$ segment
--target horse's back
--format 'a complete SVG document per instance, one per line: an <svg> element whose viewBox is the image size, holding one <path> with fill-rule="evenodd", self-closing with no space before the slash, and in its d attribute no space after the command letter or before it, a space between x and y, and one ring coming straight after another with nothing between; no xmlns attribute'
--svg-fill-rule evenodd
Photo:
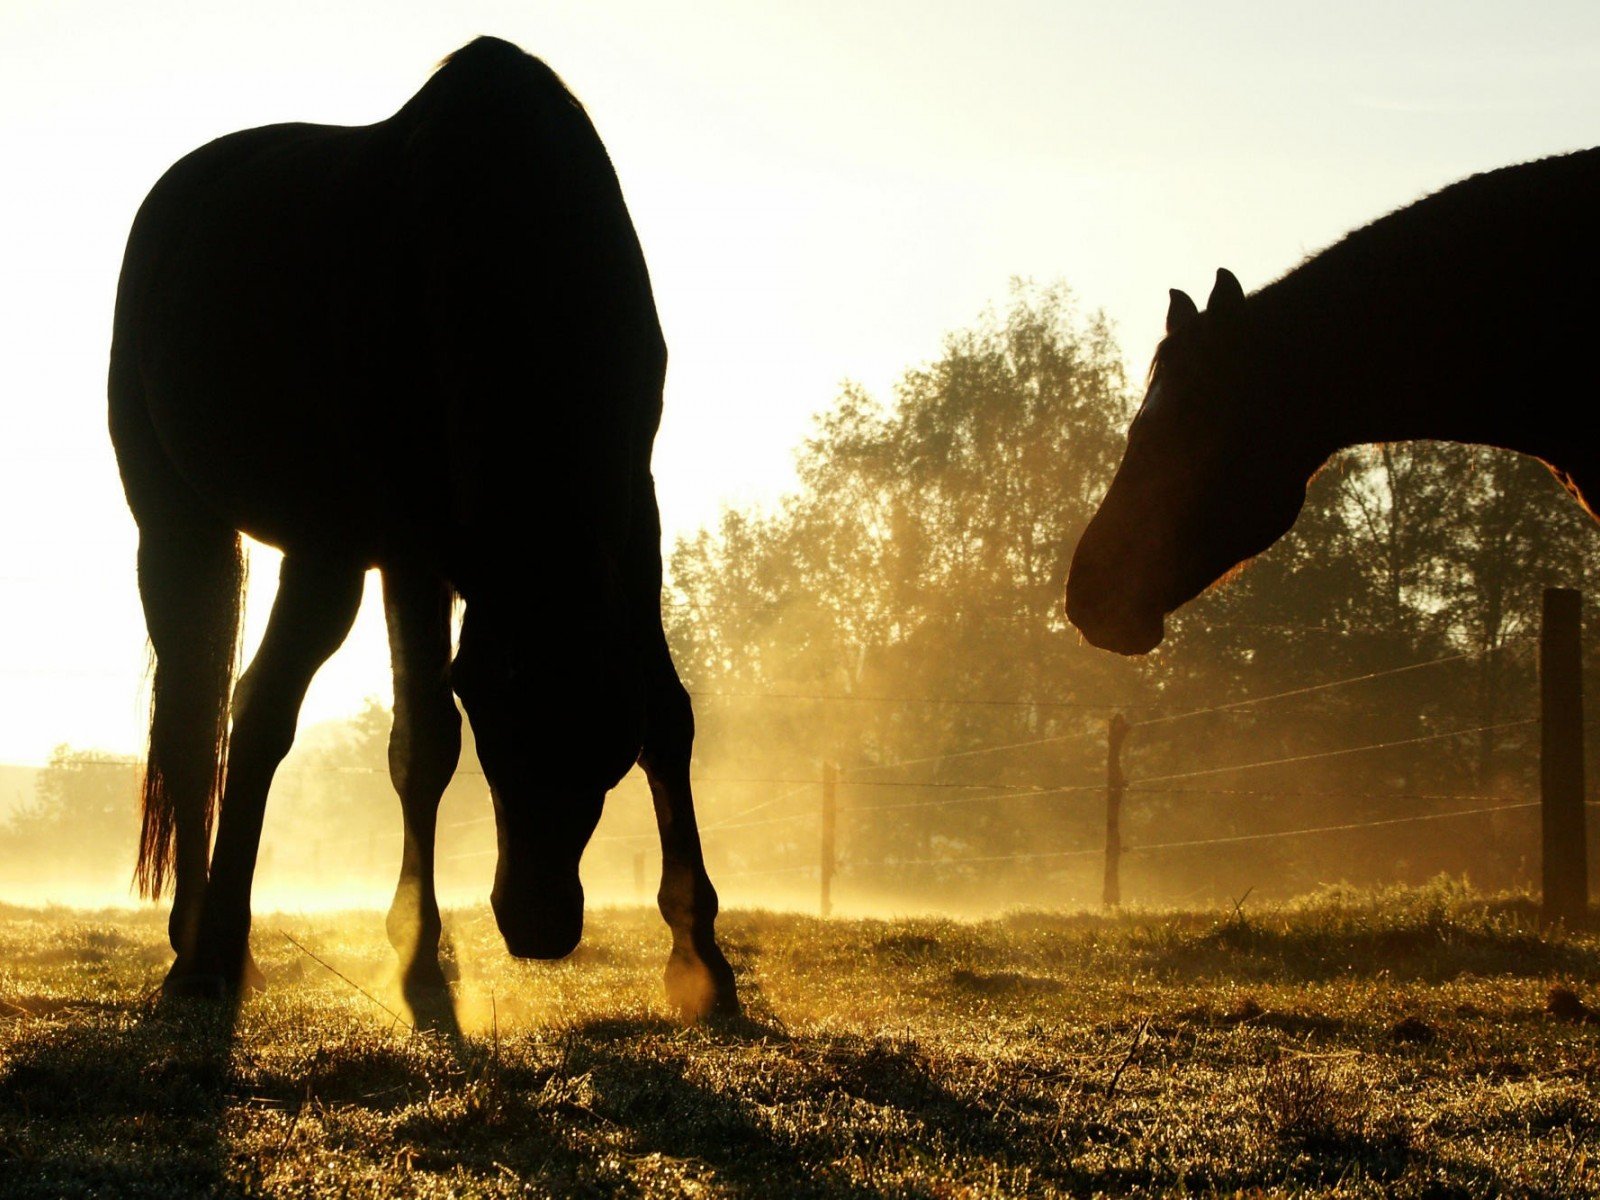
<svg viewBox="0 0 1600 1200"><path fill-rule="evenodd" d="M282 124L233 134L208 144L176 163L153 188L134 223L119 284L111 389L113 431L142 415L155 431L175 473L234 526L282 546L307 541L312 533L332 541L371 540L373 493L382 489L373 452L381 395L392 394L396 381L415 377L398 324L405 307L395 302L383 149L374 129Z"/></svg>
<svg viewBox="0 0 1600 1200"><path fill-rule="evenodd" d="M457 433L451 438L450 485L461 523L492 541L511 536L524 540L531 519L549 536L588 542L623 536L646 473L659 413L666 353L645 261L608 155L582 107L548 67L506 43L483 38L453 55L425 89L394 120L405 125L413 209L432 311L433 367Z"/></svg>
<svg viewBox="0 0 1600 1200"><path fill-rule="evenodd" d="M473 44L442 68L392 119L362 128L283 124L221 137L178 162L153 189L134 224L121 280L113 355L112 410L138 408L155 430L173 471L238 528L286 548L317 539L351 545L376 562L392 543L437 536L485 479L512 476L515 487L559 495L592 478L600 495L615 491L615 476L644 469L657 420L664 354L644 263L609 162L585 114L548 69L515 49ZM480 511L511 503L503 489L475 501Z"/></svg>

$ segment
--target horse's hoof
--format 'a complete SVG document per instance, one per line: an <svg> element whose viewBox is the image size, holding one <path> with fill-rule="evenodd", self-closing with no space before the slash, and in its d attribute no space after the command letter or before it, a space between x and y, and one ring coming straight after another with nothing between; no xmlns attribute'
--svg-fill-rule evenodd
<svg viewBox="0 0 1600 1200"><path fill-rule="evenodd" d="M265 976L248 952L238 969L231 972L212 961L187 961L181 958L174 963L163 982L163 992L166 996L217 1000L237 997L253 992L266 991Z"/></svg>
<svg viewBox="0 0 1600 1200"><path fill-rule="evenodd" d="M424 960L413 964L403 970L400 979L402 993L407 997L448 994L449 984L458 978L458 972L448 971L439 963L429 960Z"/></svg>
<svg viewBox="0 0 1600 1200"><path fill-rule="evenodd" d="M445 983L459 983L461 976L454 945L452 939L447 935L441 937L435 951L431 954L419 951L414 957L408 971L422 969L424 962L433 975ZM401 957L404 962L406 957L402 951Z"/></svg>
<svg viewBox="0 0 1600 1200"><path fill-rule="evenodd" d="M736 1017L742 1015L733 970L717 950L713 957L704 959L674 952L669 959L665 974L665 983L668 1000L686 1022L697 1022L711 1018Z"/></svg>
<svg viewBox="0 0 1600 1200"><path fill-rule="evenodd" d="M240 993L255 992L263 992L267 990L266 977L252 956L247 954L240 973L239 988Z"/></svg>
<svg viewBox="0 0 1600 1200"><path fill-rule="evenodd" d="M193 999L218 1003L230 997L230 991L223 976L219 973L194 971L186 968L181 970L176 963L163 981L162 992L164 998Z"/></svg>

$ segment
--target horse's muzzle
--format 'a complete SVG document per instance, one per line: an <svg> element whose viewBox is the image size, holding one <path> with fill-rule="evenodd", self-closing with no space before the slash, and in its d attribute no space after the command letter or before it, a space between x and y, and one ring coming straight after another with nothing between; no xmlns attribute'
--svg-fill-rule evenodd
<svg viewBox="0 0 1600 1200"><path fill-rule="evenodd" d="M1089 600L1090 592L1085 588L1073 588L1069 586L1066 609L1069 621L1081 631L1087 641L1098 648L1129 656L1145 655L1160 644L1164 637L1164 613L1144 614L1132 606Z"/></svg>
<svg viewBox="0 0 1600 1200"><path fill-rule="evenodd" d="M558 959L571 953L581 941L584 913L584 895L581 885L575 879L568 883L545 880L528 887L495 888L490 900L508 952L517 958Z"/></svg>

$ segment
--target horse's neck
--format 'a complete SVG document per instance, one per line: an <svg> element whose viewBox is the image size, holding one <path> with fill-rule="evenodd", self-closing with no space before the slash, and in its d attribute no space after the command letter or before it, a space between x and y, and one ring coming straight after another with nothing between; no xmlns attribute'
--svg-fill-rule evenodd
<svg viewBox="0 0 1600 1200"><path fill-rule="evenodd" d="M1313 274L1303 281L1297 272L1250 299L1253 387L1262 404L1280 409L1309 455L1319 461L1349 446L1405 440L1441 440L1497 446L1550 459L1564 450L1559 423L1538 419L1535 406L1549 400L1539 390L1560 387L1562 368L1528 340L1531 335L1482 314L1481 306L1441 302L1438 290L1424 285L1344 290L1336 278Z"/></svg>

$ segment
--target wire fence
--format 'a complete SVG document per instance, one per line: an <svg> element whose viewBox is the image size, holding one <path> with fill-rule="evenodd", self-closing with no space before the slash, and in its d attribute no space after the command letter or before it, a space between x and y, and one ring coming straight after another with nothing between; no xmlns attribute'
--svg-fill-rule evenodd
<svg viewBox="0 0 1600 1200"><path fill-rule="evenodd" d="M1278 828L1221 831L1203 836L1149 836L1130 845L1088 844L997 853L971 852L950 839L941 854L839 855L829 843L812 864L783 863L761 868L750 864L723 876L736 885L783 878L821 879L824 912L828 910L830 878L837 872L862 878L900 868L931 868L948 872L980 872L998 865L1177 854L1225 847L1352 835L1442 823L1499 822L1482 833L1530 841L1535 827L1520 823L1542 806L1526 795L1488 789L1455 791L1394 787L1239 786L1251 773L1300 772L1305 766L1366 756L1375 762L1395 760L1399 752L1476 738L1480 747L1528 745L1542 724L1538 717L1516 717L1431 729L1408 736L1368 738L1354 744L1248 757L1244 761L1137 772L1117 785L1118 792L1174 803L1262 799L1316 801L1332 815L1377 803L1427 806L1428 812L1370 814L1361 819L1308 821ZM1043 786L998 780L886 779L904 768L924 767L937 773L948 764L980 765L1005 754L1059 745L1085 736L1081 729L849 766L835 772L836 787L847 794L869 788L907 788L922 794L917 799L873 801L860 794L836 809L839 817L967 806L995 807L1026 799L1106 796L1110 780ZM1288 701L1351 697L1344 710L1359 710L1361 686L1475 661L1532 646L1536 638L1513 638L1495 646L1273 691L1213 705L1174 710L1168 705L1080 705L1084 711L1136 713L1136 728L1146 735L1206 717L1246 714ZM815 806L752 824L804 823L802 833L820 823L826 840L835 822ZM1449 682L1422 683L1422 689L1440 695ZM1409 765L1386 768L1389 775L1410 778ZM822 772L812 788L826 790ZM1579 800L1580 811L1596 804Z"/></svg>
<svg viewBox="0 0 1600 1200"><path fill-rule="evenodd" d="M1327 836L1396 827L1530 813L1540 806L1534 801L1507 795L1434 791L1170 786L1191 781L1371 754L1538 727L1538 718L1519 718L1246 761L1134 776L1124 785L1127 793L1172 798L1266 798L1322 801L1334 806L1376 801L1458 805L1442 810L1201 837L1173 838L1121 845L1121 855L1148 855L1224 846ZM1050 786L934 780L885 780L872 777L907 767L931 767L1064 743L1085 736L1077 731L900 758L841 769L837 786L846 790L880 787L957 791L962 795L880 803L859 802L838 808L840 816L997 804L1032 798L1105 795L1105 780ZM1466 663L1516 647L1515 641L1491 649L1460 653L1197 708L1160 712L1147 705L1135 726L1143 732L1206 716L1242 713L1271 703L1314 696L1454 664ZM1002 854L987 853L841 858L838 869L847 874L908 867L933 867L958 870L1011 863L1032 863L1103 858L1107 847L1100 844ZM785 876L817 877L825 872L821 862L734 870L719 877L740 882ZM822 818L816 807L771 819L771 823L818 823ZM821 775L808 783L816 790L824 787ZM1108 706L1098 711L1123 711L1129 706Z"/></svg>
<svg viewBox="0 0 1600 1200"><path fill-rule="evenodd" d="M1540 724L1537 718L1518 718L1229 763L1134 775L1121 784L1126 793L1194 802L1234 799L1317 800L1333 807L1380 802L1457 806L1430 811L1198 837L1178 837L1120 845L1122 856L1157 855L1214 847L1329 836L1394 827L1528 813L1539 805L1525 797L1445 791L1189 785L1193 782L1530 729ZM980 767L1000 756L1084 741L1085 730L1077 730L909 755L842 767L836 771L837 786L854 801L837 807L841 817L870 819L925 810L992 808L999 814L1018 801L1103 797L1108 785L1105 779L1039 784L1014 781L882 778L910 768ZM1463 663L1515 648L1515 642L1179 711L1153 702L1048 701L1022 697L899 696L787 691L700 691L696 700L1048 710L1102 714L1136 713L1138 731L1164 734L1175 725L1205 717L1249 713L1288 700L1332 694L1380 681ZM815 774L695 774L702 810L716 815L700 826L709 845L720 835L755 830L784 831L786 851L795 853L794 838L827 821L817 800L826 787L821 769ZM844 855L837 861L847 876L912 867L964 871L1005 863L1044 863L1106 856L1104 844L1083 845L1005 853L966 853L887 855L871 858ZM831 847L812 862L752 863L748 852L736 869L718 872L717 881L741 887L750 881L815 878L834 855ZM285 776L385 773L382 765L300 765ZM141 761L125 755L74 760L72 767L138 769ZM451 835L492 824L495 815L485 813L441 823L440 831ZM315 839L318 853L363 844L374 847L377 833L357 837ZM648 845L654 833L605 834L593 840L599 845ZM780 789L754 803L730 802L734 791L751 788ZM495 849L468 849L442 856L446 862L490 858ZM894 799L895 791L920 793L915 799ZM482 777L481 769L468 767L457 774Z"/></svg>

